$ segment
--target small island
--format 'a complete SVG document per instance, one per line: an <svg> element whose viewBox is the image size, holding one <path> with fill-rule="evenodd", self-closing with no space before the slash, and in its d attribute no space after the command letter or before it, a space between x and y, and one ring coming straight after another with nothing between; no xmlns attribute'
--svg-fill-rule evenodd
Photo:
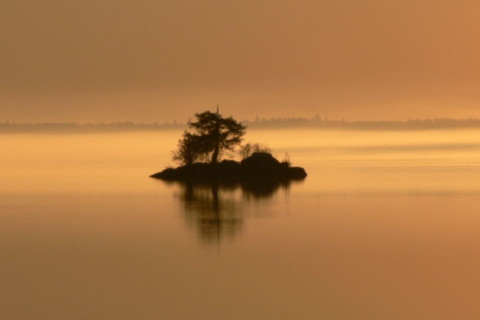
<svg viewBox="0 0 480 320"><path fill-rule="evenodd" d="M178 143L178 148L173 153L173 159L181 164L178 168L167 168L160 172L151 175L150 177L170 181L231 184L242 183L284 183L295 180L303 180L308 175L302 167L293 167L288 160L280 161L273 156L268 148L259 144L249 144L241 145L246 129L244 125L238 122L231 117L224 118L220 115L217 107L217 113L207 111L195 114L196 121L187 123L191 131L185 131ZM219 161L221 154L237 151L243 160L239 161L225 159Z"/></svg>

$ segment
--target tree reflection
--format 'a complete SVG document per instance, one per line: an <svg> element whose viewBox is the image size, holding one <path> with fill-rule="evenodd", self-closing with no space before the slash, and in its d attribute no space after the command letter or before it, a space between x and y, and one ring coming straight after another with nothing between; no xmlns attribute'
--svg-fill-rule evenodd
<svg viewBox="0 0 480 320"><path fill-rule="evenodd" d="M245 206L250 201L264 201L270 198L280 189L288 190L291 182L286 182L272 181L259 183L258 181L246 181L239 183L226 184L214 183L209 184L189 182L175 182L180 187L179 199L182 205L187 225L194 229L202 241L210 244L215 243L219 243L226 239L232 239L241 233L244 221Z"/></svg>
<svg viewBox="0 0 480 320"><path fill-rule="evenodd" d="M256 199L269 198L271 197L280 189L288 190L290 186L291 181L281 181L273 180L260 182L253 180L246 180L241 183L241 188L246 198L252 198Z"/></svg>
<svg viewBox="0 0 480 320"><path fill-rule="evenodd" d="M224 197L221 186L214 184L210 185L187 183L181 183L180 201L184 204L184 211L187 224L195 228L203 241L210 243L220 242L221 238L232 237L240 231L242 227L243 221L239 214L238 204L233 199Z"/></svg>

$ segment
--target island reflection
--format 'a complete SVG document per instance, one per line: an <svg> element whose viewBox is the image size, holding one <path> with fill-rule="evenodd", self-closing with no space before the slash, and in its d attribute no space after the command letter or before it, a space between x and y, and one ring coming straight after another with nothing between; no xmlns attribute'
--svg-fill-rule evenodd
<svg viewBox="0 0 480 320"><path fill-rule="evenodd" d="M248 203L268 201L271 198L280 190L288 191L292 182L286 181L276 181L260 182L245 182L233 184L207 183L183 182L172 182L168 183L178 185L179 189L178 199L180 201L187 225L197 233L199 238L203 243L210 244L218 244L224 240L234 238L240 234L243 228L245 215L248 210Z"/></svg>

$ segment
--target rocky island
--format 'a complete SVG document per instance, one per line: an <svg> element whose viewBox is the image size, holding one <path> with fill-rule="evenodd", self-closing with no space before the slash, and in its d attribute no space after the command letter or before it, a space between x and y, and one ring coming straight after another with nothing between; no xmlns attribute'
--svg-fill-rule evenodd
<svg viewBox="0 0 480 320"><path fill-rule="evenodd" d="M242 184L270 184L287 183L294 180L303 180L307 175L305 170L300 167L292 167L288 160L280 162L271 154L268 148L258 144L251 144L241 145L242 138L245 133L246 127L232 118L224 118L219 114L217 106L217 113L207 111L195 114L197 121L187 123L192 131L185 131L183 137L179 140L177 150L173 152L173 160L180 162L180 166L176 168L167 168L160 172L151 175L150 177L170 181L186 182ZM233 160L218 160L223 152L233 151L238 146L240 147L239 154L243 158L240 162Z"/></svg>
<svg viewBox="0 0 480 320"><path fill-rule="evenodd" d="M266 181L275 182L279 182L295 180L303 180L307 175L305 170L300 167L293 167L287 162L281 162L274 158L270 153L262 152L256 152L239 162L232 160L224 160L220 162L212 163L204 163L200 162L181 166L176 168L168 168L149 177L173 181L198 182L229 182L233 183L247 181L256 181L261 182Z"/></svg>

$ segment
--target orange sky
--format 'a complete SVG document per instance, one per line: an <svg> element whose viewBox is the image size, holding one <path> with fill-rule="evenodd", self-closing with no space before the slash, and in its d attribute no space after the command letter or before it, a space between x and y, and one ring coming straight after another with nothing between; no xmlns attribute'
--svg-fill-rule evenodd
<svg viewBox="0 0 480 320"><path fill-rule="evenodd" d="M442 117L480 117L480 40L480 2L473 0L338 0L334 1L280 0L138 0L134 1L104 0L65 1L61 0L2 0L0 11L0 121L156 121L173 120L184 121L193 113L220 104L224 114L231 114L241 119L252 119L256 116L312 116L317 114L331 118L360 119L396 119Z"/></svg>

